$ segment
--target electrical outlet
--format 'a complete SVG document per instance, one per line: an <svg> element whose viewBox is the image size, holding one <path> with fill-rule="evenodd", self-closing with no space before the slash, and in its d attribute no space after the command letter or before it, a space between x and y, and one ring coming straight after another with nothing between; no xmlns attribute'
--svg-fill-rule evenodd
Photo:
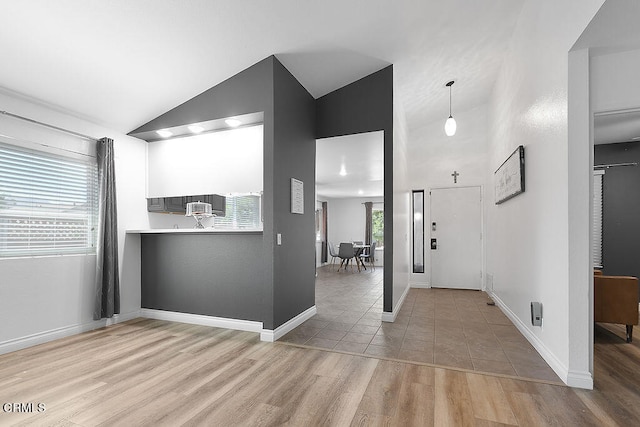
<svg viewBox="0 0 640 427"><path fill-rule="evenodd" d="M277 245L281 245L282 243L282 237L281 233L277 233Z"/></svg>

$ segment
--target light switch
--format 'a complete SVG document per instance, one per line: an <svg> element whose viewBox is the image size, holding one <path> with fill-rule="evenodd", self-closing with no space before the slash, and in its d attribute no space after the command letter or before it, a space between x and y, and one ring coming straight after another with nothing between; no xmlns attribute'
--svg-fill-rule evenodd
<svg viewBox="0 0 640 427"><path fill-rule="evenodd" d="M281 245L282 243L282 238L281 233L277 233L277 245Z"/></svg>

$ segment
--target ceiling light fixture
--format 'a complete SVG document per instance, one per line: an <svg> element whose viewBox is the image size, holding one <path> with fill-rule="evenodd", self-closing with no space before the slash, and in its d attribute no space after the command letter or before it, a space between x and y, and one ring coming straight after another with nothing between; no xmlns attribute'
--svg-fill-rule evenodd
<svg viewBox="0 0 640 427"><path fill-rule="evenodd" d="M345 168L344 164L342 164L339 173L340 176L346 176L347 174L346 168Z"/></svg>
<svg viewBox="0 0 640 427"><path fill-rule="evenodd" d="M635 141L640 140L640 136L637 136L630 139L633 141Z"/></svg>
<svg viewBox="0 0 640 427"><path fill-rule="evenodd" d="M444 129L447 136L451 136L455 135L457 127L456 121L455 120L452 116L451 111L451 87L454 83L456 81L448 81L450 82L446 83L446 87L449 87L450 91L450 114L448 118L445 123Z"/></svg>
<svg viewBox="0 0 640 427"><path fill-rule="evenodd" d="M231 119L226 119L225 122L228 126L233 127L237 127L241 125L241 121L237 119L229 118Z"/></svg>
<svg viewBox="0 0 640 427"><path fill-rule="evenodd" d="M200 133L204 131L204 129L202 126L196 125L189 125L188 127L189 131L196 134Z"/></svg>
<svg viewBox="0 0 640 427"><path fill-rule="evenodd" d="M365 192L361 189L359 190L358 191L358 195L363 195L364 193Z"/></svg>
<svg viewBox="0 0 640 427"><path fill-rule="evenodd" d="M156 133L163 138L167 138L172 136L174 134L170 131L165 129L160 129L162 130L157 130Z"/></svg>

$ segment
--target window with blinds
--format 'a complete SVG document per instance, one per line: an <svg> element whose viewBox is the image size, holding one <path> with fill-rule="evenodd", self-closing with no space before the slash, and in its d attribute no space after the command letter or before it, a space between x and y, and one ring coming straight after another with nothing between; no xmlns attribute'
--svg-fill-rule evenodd
<svg viewBox="0 0 640 427"><path fill-rule="evenodd" d="M224 217L215 217L215 228L242 229L262 229L261 210L261 199L260 195L253 194L249 195L226 195L226 213Z"/></svg>
<svg viewBox="0 0 640 427"><path fill-rule="evenodd" d="M88 157L84 158L69 157L7 144L0 142L0 257L51 255L95 253L97 214L97 167L95 158Z"/></svg>
<svg viewBox="0 0 640 427"><path fill-rule="evenodd" d="M602 253L602 231L603 209L603 182L604 170L597 170L593 172L593 222L593 263L595 268L603 268Z"/></svg>

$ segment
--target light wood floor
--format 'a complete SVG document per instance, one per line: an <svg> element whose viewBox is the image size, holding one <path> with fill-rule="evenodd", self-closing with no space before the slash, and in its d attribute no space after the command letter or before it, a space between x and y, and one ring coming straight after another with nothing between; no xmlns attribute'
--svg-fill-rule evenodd
<svg viewBox="0 0 640 427"><path fill-rule="evenodd" d="M640 423L638 386L627 382L629 371L635 369L633 381L637 380L638 365L620 366L629 362L619 354L610 361L617 366L599 368L596 391L581 391L562 386L335 352L294 347L286 344L260 342L257 334L145 319L138 319L117 325L0 356L0 403L46 404L46 412L7 413L0 410L0 425L75 426L174 426L178 425L227 426L281 425L302 426L329 425L343 426L354 425L442 426L447 425L550 425L573 426L602 425L636 425ZM598 365L607 360L599 355Z"/></svg>

